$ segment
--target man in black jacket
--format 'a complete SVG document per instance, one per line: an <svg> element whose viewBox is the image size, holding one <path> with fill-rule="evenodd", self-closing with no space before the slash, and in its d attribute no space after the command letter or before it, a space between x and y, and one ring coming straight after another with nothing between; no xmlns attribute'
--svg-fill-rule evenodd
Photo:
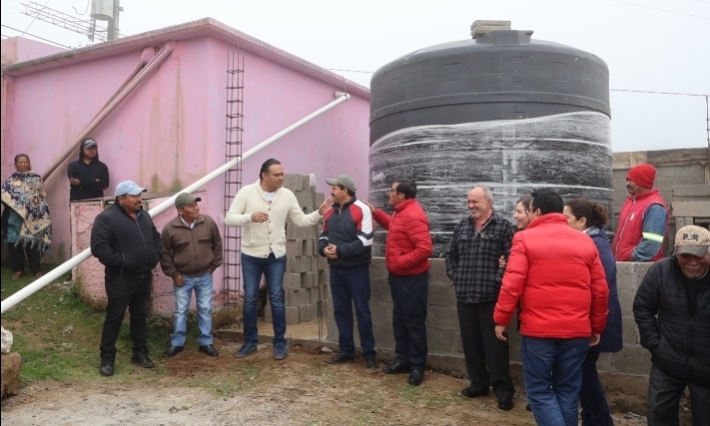
<svg viewBox="0 0 710 426"><path fill-rule="evenodd" d="M109 185L109 172L107 166L103 162L99 161L97 143L94 139L88 138L82 142L80 148L79 159L70 163L67 170L67 175L70 182L70 201L84 200L85 199L103 197L103 192Z"/></svg>
<svg viewBox="0 0 710 426"><path fill-rule="evenodd" d="M679 400L685 388L689 386L692 408L693 426L710 425L710 231L702 227L690 225L679 229L676 235L674 255L658 262L651 267L640 285L633 304L633 311L641 337L641 345L651 352L652 366L649 379L648 414L648 424L652 426L661 425L677 425L679 421Z"/></svg>
<svg viewBox="0 0 710 426"><path fill-rule="evenodd" d="M318 241L318 253L327 258L330 266L330 283L335 319L339 335L339 346L340 352L326 361L331 364L340 364L352 361L355 357L355 347L353 335L353 319L352 308L354 304L363 355L368 369L377 369L375 342L369 302L371 293L369 273L369 265L371 261L371 251L374 234L374 226L371 210L366 204L356 198L356 187L353 179L346 175L342 175L337 178L325 180L332 188L333 206L324 213L324 225Z"/></svg>
<svg viewBox="0 0 710 426"><path fill-rule="evenodd" d="M116 351L116 343L126 309L130 309L130 328L133 350L131 362L145 368L151 368L155 365L149 357L146 343L147 331L147 318L151 293L152 269L157 265L162 254L160 235L151 218L142 208L142 194L145 190L132 181L123 181L116 186L115 203L96 217L91 234L91 251L105 267L105 284L108 301L100 348L101 356L100 375L105 376L113 376Z"/></svg>

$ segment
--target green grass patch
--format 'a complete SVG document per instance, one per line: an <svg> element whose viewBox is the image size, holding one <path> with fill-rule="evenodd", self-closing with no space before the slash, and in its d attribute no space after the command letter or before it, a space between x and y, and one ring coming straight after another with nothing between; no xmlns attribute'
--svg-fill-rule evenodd
<svg viewBox="0 0 710 426"><path fill-rule="evenodd" d="M2 314L2 325L13 333L13 351L19 352L23 361L21 373L23 384L46 380L88 382L102 379L98 374L100 341L105 312L93 308L85 304L67 286L54 283L45 287ZM159 365L149 374L132 374L142 369L128 362L132 349L128 321L122 326L117 345L119 361L116 365L116 376L111 379L121 382L150 382L168 373L167 368ZM169 340L170 328L163 320L148 327L148 347L152 348L151 357L157 359ZM6 298L33 281L35 277L26 277L16 280L11 279L12 274L9 268L3 267L1 271L2 285L2 299ZM69 276L59 278L58 283L68 280ZM196 336L196 330L187 329ZM51 265L44 265L50 271Z"/></svg>

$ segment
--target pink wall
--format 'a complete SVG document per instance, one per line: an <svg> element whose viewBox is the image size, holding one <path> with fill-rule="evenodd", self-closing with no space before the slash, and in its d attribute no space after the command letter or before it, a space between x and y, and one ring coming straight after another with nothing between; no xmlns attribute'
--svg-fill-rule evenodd
<svg viewBox="0 0 710 426"><path fill-rule="evenodd" d="M119 181L131 179L148 188L153 197L174 193L225 162L225 126L227 42L215 37L202 36L179 40L174 51L155 73L148 78L90 135L98 141L100 158L110 169L111 185L106 194L110 195ZM145 43L130 50L96 59L86 58L51 68L25 73L14 71L11 99L3 126L6 131L2 162L3 180L12 170L12 155L24 151L30 156L34 170L41 173L95 115L138 62ZM261 163L271 156L281 160L287 173L316 174L318 191L330 193L324 178L348 173L357 181L361 195L368 192L368 129L369 100L354 95L349 101L324 114L247 160L243 165L243 183L256 182ZM334 100L333 92L344 89L299 72L297 64L290 68L247 50L245 54L245 75L243 152L291 124ZM53 248L50 263L68 258L71 244L70 229L69 187L66 175L66 164L78 157L78 151L46 181L53 224ZM224 212L224 179L220 177L208 184L201 193L203 212L212 215L221 225ZM169 220L174 214L174 209L160 215ZM221 270L215 276L216 287L221 284Z"/></svg>

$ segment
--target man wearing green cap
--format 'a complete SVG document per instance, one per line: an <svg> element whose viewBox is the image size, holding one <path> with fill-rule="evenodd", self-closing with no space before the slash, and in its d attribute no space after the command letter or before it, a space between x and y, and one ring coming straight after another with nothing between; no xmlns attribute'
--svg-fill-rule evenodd
<svg viewBox="0 0 710 426"><path fill-rule="evenodd" d="M173 220L166 224L161 235L163 251L160 262L163 273L173 279L176 302L174 325L174 332L171 336L170 346L163 354L164 359L173 357L183 350L186 338L187 318L192 292L195 292L198 323L200 334L198 338L199 351L213 357L219 355L213 345L212 326L213 273L222 263L222 239L217 225L209 215L201 214L198 204L202 199L187 193L181 193L176 197L175 204L178 214Z"/></svg>

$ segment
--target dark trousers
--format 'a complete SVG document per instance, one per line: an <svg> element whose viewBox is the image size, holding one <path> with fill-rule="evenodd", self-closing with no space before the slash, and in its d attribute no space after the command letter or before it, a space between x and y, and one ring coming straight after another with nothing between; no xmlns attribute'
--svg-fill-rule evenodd
<svg viewBox="0 0 710 426"><path fill-rule="evenodd" d="M134 353L147 350L147 318L151 296L152 274L142 276L107 278L105 284L108 301L100 348L102 358L110 358L115 357L117 350L115 346L126 311L129 308L130 318L130 332Z"/></svg>
<svg viewBox="0 0 710 426"><path fill-rule="evenodd" d="M369 305L371 289L370 288L369 267L343 268L330 266L330 283L333 301L334 315L339 335L339 348L341 352L350 355L355 355L355 349L353 327L353 315L352 308L354 304L361 345L364 357L376 357L372 320Z"/></svg>
<svg viewBox="0 0 710 426"><path fill-rule="evenodd" d="M705 387L689 383L684 380L678 379L663 372L652 364L649 380L648 409L647 417L649 426L679 426L679 401L687 385L689 389L692 408L692 426L705 426L710 425L710 387Z"/></svg>
<svg viewBox="0 0 710 426"><path fill-rule="evenodd" d="M600 353L595 351L588 351L585 359L582 365L582 382L579 395L579 399L582 409L581 413L582 421L582 426L613 426L614 424L605 395L603 387L598 375L596 364Z"/></svg>
<svg viewBox="0 0 710 426"><path fill-rule="evenodd" d="M494 394L499 398L512 398L515 391L509 369L509 343L501 341L495 337L495 325L493 319L493 312L495 305L495 301L480 303L463 303L457 300L457 307L460 330L468 375L471 381L470 389L474 391L487 391L492 383Z"/></svg>
<svg viewBox="0 0 710 426"><path fill-rule="evenodd" d="M30 247L16 246L12 243L7 244L11 267L12 272L24 272L25 266L25 253L27 254L27 258L31 272L36 273L41 271L41 266L40 262L41 256L39 250Z"/></svg>
<svg viewBox="0 0 710 426"><path fill-rule="evenodd" d="M429 280L429 271L419 275L405 276L389 274L388 279L393 302L393 327L395 342L395 351L397 362L416 368L424 368L426 364L427 350L427 338L425 322L427 312Z"/></svg>

